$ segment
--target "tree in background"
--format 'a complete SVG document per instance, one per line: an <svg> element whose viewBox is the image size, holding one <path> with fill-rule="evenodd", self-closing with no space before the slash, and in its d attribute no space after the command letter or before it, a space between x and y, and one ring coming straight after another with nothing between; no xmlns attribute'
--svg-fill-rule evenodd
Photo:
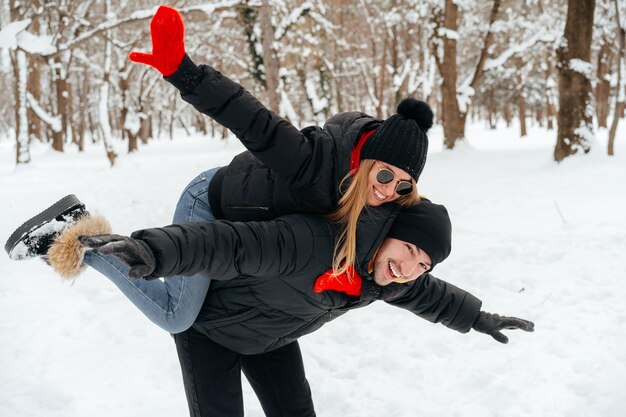
<svg viewBox="0 0 626 417"><path fill-rule="evenodd" d="M574 55L567 46L577 47L580 23L566 25L566 17L583 9L586 3L557 0L222 0L209 3L204 0L172 0L186 21L186 47L196 64L209 64L239 83L276 112L300 127L325 121L333 113L358 110L383 119L394 113L398 101L408 95L428 101L436 112L436 119L443 127L446 148L453 148L465 135L467 120L484 120L495 130L501 122L518 125L521 138L536 124L552 130L557 120L560 137L556 160L578 149L588 150L593 115L601 128L611 122L609 152L613 151L617 124L624 115L624 69L616 4L626 10L626 0L596 0L595 20L591 9L591 50L586 56ZM81 151L87 142L99 143L111 159L111 141L128 141L128 153L161 137L175 139L181 128L186 136L197 133L225 139L229 131L185 104L162 78L127 61L129 50L143 49L149 46L149 22L161 0L2 0L0 12L0 87L6 91L0 98L0 139L15 138L18 164L30 161L29 145L33 140L47 143L59 152L74 145ZM569 82L573 89L580 84L595 97L574 113L566 108L577 103L575 90L562 86ZM565 107L557 119L558 103Z"/></svg>
<svg viewBox="0 0 626 417"><path fill-rule="evenodd" d="M591 46L594 16L595 0L569 0L564 34L557 52L557 62L559 93L559 105L557 141L554 153L554 159L558 162L580 150L586 153L589 152L593 136L592 118L593 114L591 79L593 72L591 61Z"/></svg>
<svg viewBox="0 0 626 417"><path fill-rule="evenodd" d="M613 118L609 132L608 145L607 152L609 156L614 156L614 145L617 128L619 121L623 114L625 103L624 78L622 72L626 66L624 61L626 50L626 25L624 21L623 11L621 8L619 0L614 0L613 4L615 12L616 32L618 48L617 57L617 77L614 110Z"/></svg>

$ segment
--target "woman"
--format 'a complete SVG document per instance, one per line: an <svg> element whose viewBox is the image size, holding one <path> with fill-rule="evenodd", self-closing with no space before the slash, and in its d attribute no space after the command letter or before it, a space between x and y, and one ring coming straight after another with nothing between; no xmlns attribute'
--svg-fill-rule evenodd
<svg viewBox="0 0 626 417"><path fill-rule="evenodd" d="M407 98L399 104L397 114L382 122L360 112L341 113L330 118L323 128L314 126L299 130L267 109L240 85L228 79L209 66L196 66L185 53L183 23L178 11L162 5L151 21L152 54L133 52L128 56L132 61L151 65L162 73L168 81L180 90L182 98L235 133L248 150L234 158L228 166L203 172L186 187L178 203L173 223L209 220L217 218L237 221L268 220L284 214L301 212L327 214L342 226L342 233L335 249L333 268L336 275L344 274L355 261L356 245L356 227L365 207L377 207L390 202L400 205L412 205L418 202L416 183L425 165L428 142L426 132L432 125L432 112L426 103ZM153 322L169 332L178 333L190 327L196 318L209 287L209 280L181 276L162 281L157 280L129 279L128 272L111 257L91 256L85 259L87 264L107 275L136 306ZM65 254L51 255L48 260L63 276L73 277L78 272L74 266L68 269L65 264ZM22 236L16 236L7 243L8 252Z"/></svg>

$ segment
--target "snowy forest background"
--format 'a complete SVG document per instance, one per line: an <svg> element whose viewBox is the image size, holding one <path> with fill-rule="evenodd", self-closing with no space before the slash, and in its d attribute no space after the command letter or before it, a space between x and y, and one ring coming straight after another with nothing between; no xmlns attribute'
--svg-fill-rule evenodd
<svg viewBox="0 0 626 417"><path fill-rule="evenodd" d="M299 340L318 416L337 417L466 417L626 417L623 388L626 377L626 249L626 127L624 116L624 23L626 0L236 0L170 1L182 13L186 26L186 49L197 64L211 64L255 94L268 106L300 127L321 122L338 111L360 110L382 118L394 113L398 100L408 94L429 101L437 118L429 134L428 161L419 181L419 191L448 208L454 226L452 255L436 268L435 275L478 296L486 311L534 320L536 332L506 331L511 343L503 345L475 331L462 335L381 302L348 314ZM117 234L170 223L179 193L199 172L226 164L245 148L224 129L183 102L175 89L154 69L128 61L129 51L150 49L149 22L160 2L135 0L0 0L0 237L2 242L25 220L71 192L95 212L106 215ZM0 417L167 417L188 415L177 353L170 335L150 322L105 277L90 269L73 282L62 281L43 261L14 262L2 254L0 268ZM265 413L243 377L246 416L259 417Z"/></svg>
<svg viewBox="0 0 626 417"><path fill-rule="evenodd" d="M436 112L437 122L444 127L445 146L451 150L465 135L466 120L483 121L493 128L516 120L520 137L526 137L529 125L539 125L553 131L558 140L553 153L557 162L579 150L586 152L593 146L596 127L610 128L607 152L612 153L617 124L624 115L624 17L626 9L625 0L423 0L245 0L201 1L171 1L182 14L186 24L186 49L196 63L208 63L242 84L274 110L298 126L323 122L328 116L341 111L360 110L382 118L394 113L397 102L408 94L428 101ZM180 101L171 88L154 69L131 63L126 57L131 50L150 50L149 21L160 1L96 0L2 0L0 44L0 140L16 140L16 163L30 162L29 144L38 140L61 152L71 146L82 150L87 141L103 143L103 152L114 165L117 153L110 141L124 139L130 152L160 136L175 138L179 127L189 135L198 132L226 137L228 132Z"/></svg>

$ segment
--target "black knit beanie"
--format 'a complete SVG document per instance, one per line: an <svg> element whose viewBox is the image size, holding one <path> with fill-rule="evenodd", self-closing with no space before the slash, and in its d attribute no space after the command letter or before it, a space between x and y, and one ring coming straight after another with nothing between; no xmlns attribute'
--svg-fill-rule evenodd
<svg viewBox="0 0 626 417"><path fill-rule="evenodd" d="M433 113L428 103L411 98L406 98L400 102L397 108L397 113L385 120L363 146L360 159L371 159L383 161L406 171L417 182L426 162L428 143L428 139L426 133L433 123Z"/></svg>
<svg viewBox="0 0 626 417"><path fill-rule="evenodd" d="M432 263L432 267L446 259L451 251L451 223L446 208L442 205L435 204L426 199L422 198L418 205L403 207L388 233L388 237L395 238L407 242L412 243L424 251L430 256Z"/></svg>

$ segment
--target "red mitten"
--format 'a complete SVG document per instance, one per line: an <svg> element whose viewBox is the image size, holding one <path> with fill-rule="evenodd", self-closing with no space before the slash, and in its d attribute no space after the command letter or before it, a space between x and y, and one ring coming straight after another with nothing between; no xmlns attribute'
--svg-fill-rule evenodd
<svg viewBox="0 0 626 417"><path fill-rule="evenodd" d="M167 77L177 71L185 55L184 36L184 24L180 15L176 9L166 6L160 6L151 21L150 27L152 42L152 53L132 52L129 55L129 59L134 62L145 64L153 67Z"/></svg>
<svg viewBox="0 0 626 417"><path fill-rule="evenodd" d="M346 294L354 296L361 296L362 279L355 271L353 267L349 266L347 272L341 275L333 276L333 272L332 268L317 278L313 288L314 292L319 293L328 290L332 290L346 293Z"/></svg>

